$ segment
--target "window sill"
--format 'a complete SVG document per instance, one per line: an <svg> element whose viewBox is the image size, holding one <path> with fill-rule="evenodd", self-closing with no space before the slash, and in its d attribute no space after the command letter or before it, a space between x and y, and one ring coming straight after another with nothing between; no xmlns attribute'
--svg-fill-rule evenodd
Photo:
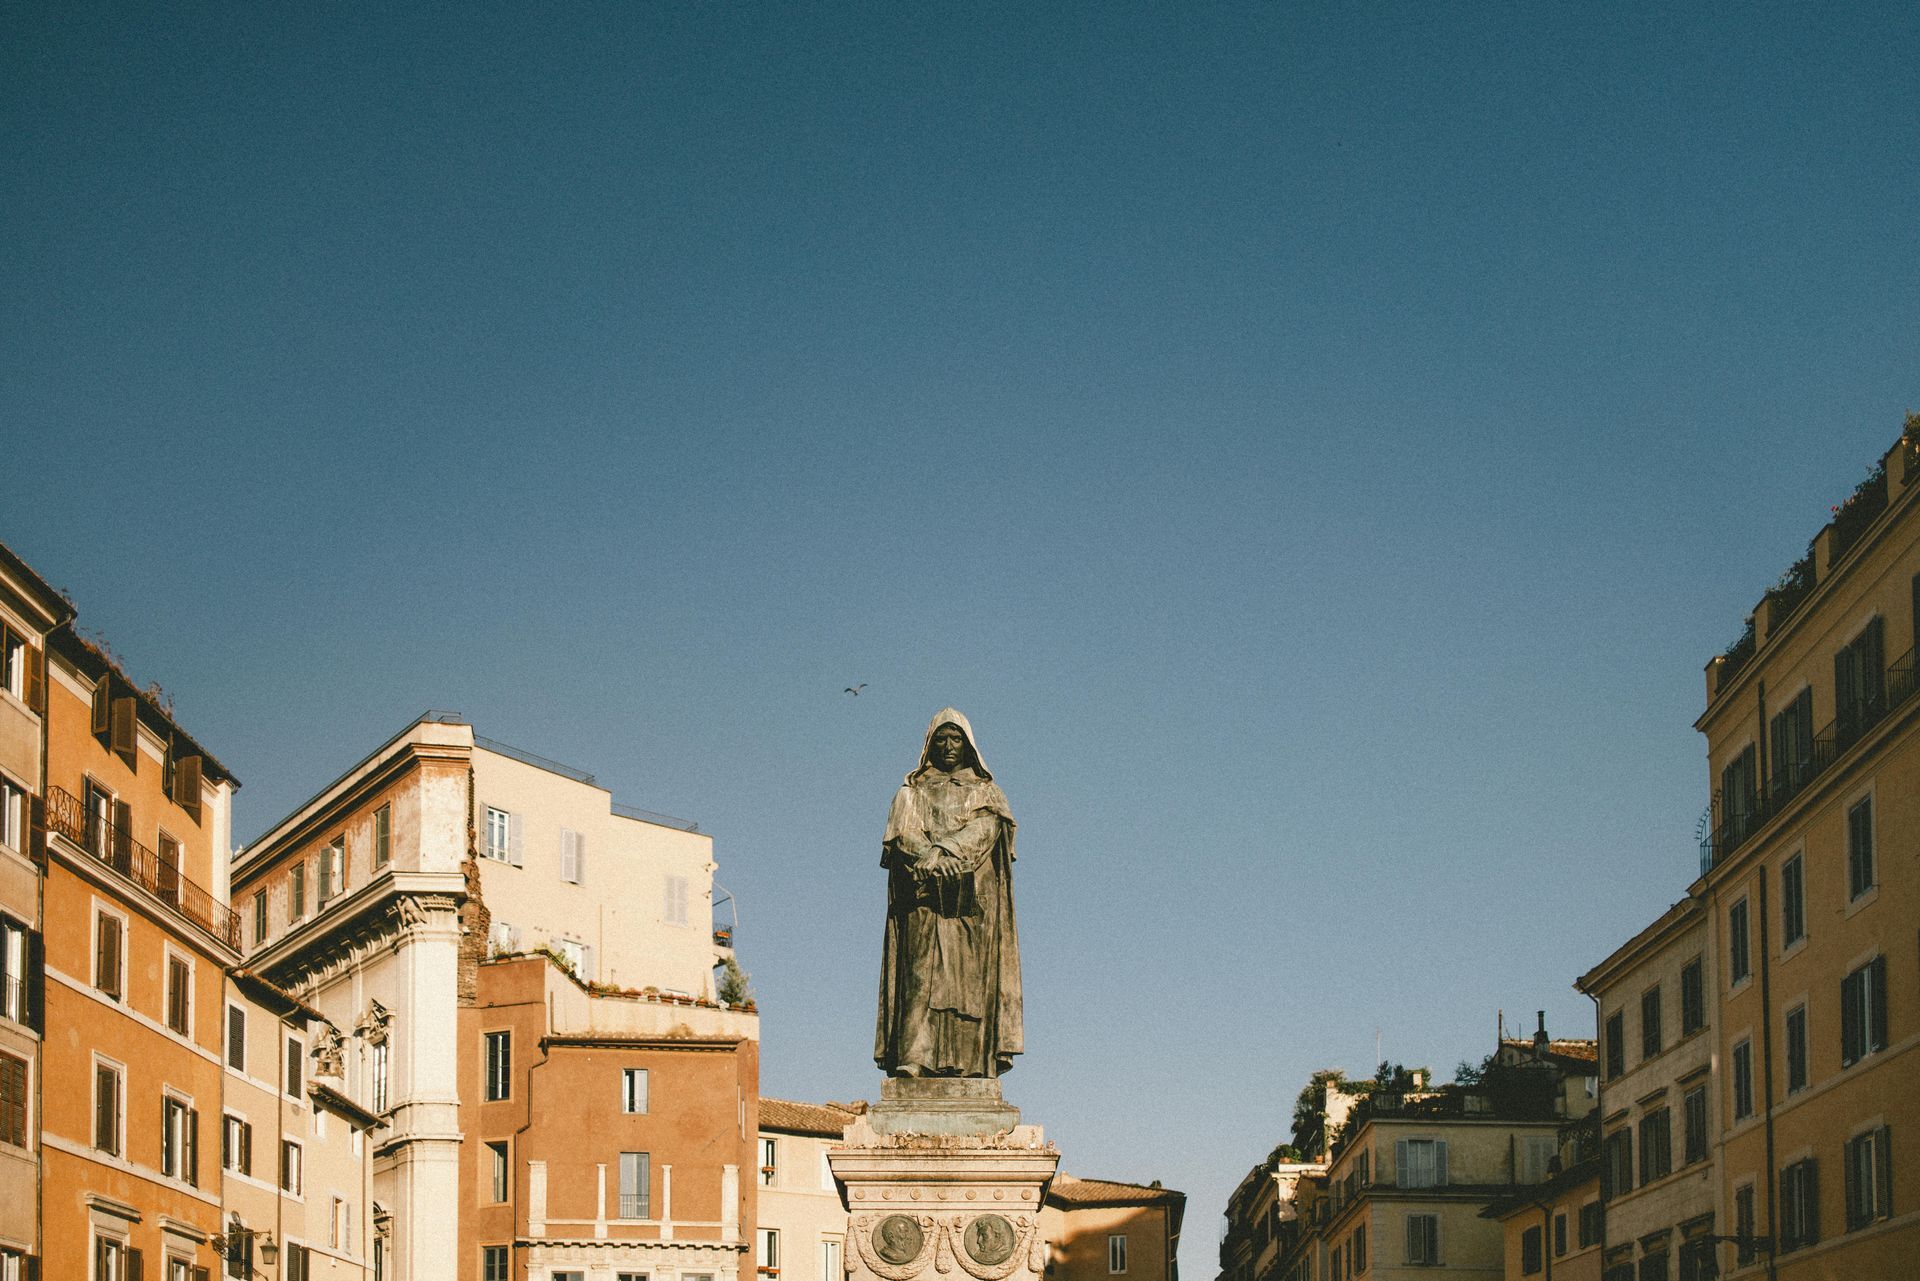
<svg viewBox="0 0 1920 1281"><path fill-rule="evenodd" d="M1852 898L1843 912L1843 919L1849 919L1877 901L1880 886L1876 883L1857 897Z"/></svg>

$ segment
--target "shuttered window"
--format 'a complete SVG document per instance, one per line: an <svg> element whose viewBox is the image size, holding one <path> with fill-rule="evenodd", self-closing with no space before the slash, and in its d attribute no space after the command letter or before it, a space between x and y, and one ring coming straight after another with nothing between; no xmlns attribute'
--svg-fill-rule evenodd
<svg viewBox="0 0 1920 1281"><path fill-rule="evenodd" d="M1683 1101L1684 1140L1683 1160L1687 1165L1706 1159L1708 1146L1708 1125L1707 1094L1705 1086L1700 1086L1686 1092Z"/></svg>
<svg viewBox="0 0 1920 1281"><path fill-rule="evenodd" d="M1734 1045L1732 1052L1732 1098L1733 1114L1736 1121L1750 1117L1754 1111L1752 1049L1750 1040L1744 1039Z"/></svg>
<svg viewBox="0 0 1920 1281"><path fill-rule="evenodd" d="M1844 1149L1845 1197L1847 1227L1850 1231L1865 1227L1877 1220L1891 1217L1892 1154L1889 1128L1883 1126L1850 1139Z"/></svg>
<svg viewBox="0 0 1920 1281"><path fill-rule="evenodd" d="M1781 803L1799 791L1812 776L1814 731L1811 688L1803 690L1781 711L1772 718L1770 729L1770 791L1775 803Z"/></svg>
<svg viewBox="0 0 1920 1281"><path fill-rule="evenodd" d="M95 912L95 988L116 1001L122 998L123 992L123 924L119 917L103 912Z"/></svg>
<svg viewBox="0 0 1920 1281"><path fill-rule="evenodd" d="M1805 1088L1809 1082L1807 1015L1805 1006L1797 1006L1787 1012L1784 1021L1786 1072L1786 1092L1791 1094Z"/></svg>
<svg viewBox="0 0 1920 1281"><path fill-rule="evenodd" d="M391 803L380 806L373 816L373 855L372 860L375 867L385 866L391 859Z"/></svg>
<svg viewBox="0 0 1920 1281"><path fill-rule="evenodd" d="M121 1075L117 1068L106 1064L96 1063L94 1126L94 1148L110 1155L119 1155L120 1149Z"/></svg>
<svg viewBox="0 0 1920 1281"><path fill-rule="evenodd" d="M1869 1054L1886 1049L1888 1041L1885 957L1881 956L1856 969L1843 979L1841 987L1841 1016L1842 1066L1849 1066Z"/></svg>
<svg viewBox="0 0 1920 1281"><path fill-rule="evenodd" d="M1661 991L1657 986L1643 993L1641 1011L1642 1057L1647 1060L1656 1056L1663 1050L1663 1037Z"/></svg>
<svg viewBox="0 0 1920 1281"><path fill-rule="evenodd" d="M226 1062L229 1067L244 1073L247 1065L246 1043L247 1017L243 1007L230 1004L227 1008L226 1046Z"/></svg>
<svg viewBox="0 0 1920 1281"><path fill-rule="evenodd" d="M1703 963L1701 958L1695 957L1683 967L1680 980L1681 999L1682 1036L1688 1035L1705 1027L1705 1005Z"/></svg>
<svg viewBox="0 0 1920 1281"><path fill-rule="evenodd" d="M562 827L560 834L560 850L561 878L568 882L578 884L584 881L584 834Z"/></svg>
<svg viewBox="0 0 1920 1281"><path fill-rule="evenodd" d="M1417 1139L1405 1139L1396 1141L1396 1186L1404 1188L1438 1187L1447 1185L1447 1143L1443 1140Z"/></svg>
<svg viewBox="0 0 1920 1281"><path fill-rule="evenodd" d="M1406 1260L1408 1264L1431 1266L1440 1264L1439 1220L1435 1214L1409 1214L1406 1220Z"/></svg>
<svg viewBox="0 0 1920 1281"><path fill-rule="evenodd" d="M1804 862L1802 856L1796 854L1783 863L1780 869L1782 946L1789 947L1804 938L1806 933Z"/></svg>
<svg viewBox="0 0 1920 1281"><path fill-rule="evenodd" d="M1779 1248L1784 1252L1815 1244L1819 1239L1817 1162L1810 1158L1787 1165L1781 1172L1780 1181L1781 1208L1781 1227Z"/></svg>
<svg viewBox="0 0 1920 1281"><path fill-rule="evenodd" d="M1835 654L1836 727L1841 743L1850 743L1876 722L1884 708L1884 678L1883 619L1875 617L1856 638Z"/></svg>
<svg viewBox="0 0 1920 1281"><path fill-rule="evenodd" d="M1728 918L1729 981L1736 985L1749 977L1751 972L1749 946L1749 910L1747 900L1743 897L1729 907Z"/></svg>
<svg viewBox="0 0 1920 1281"><path fill-rule="evenodd" d="M1857 899L1877 885L1875 863L1873 811L1872 797L1866 797L1849 809L1847 820L1849 889L1850 899Z"/></svg>
<svg viewBox="0 0 1920 1281"><path fill-rule="evenodd" d="M167 991L166 1020L169 1029L183 1036L190 1034L192 972L189 962L182 957L169 953L167 960Z"/></svg>
<svg viewBox="0 0 1920 1281"><path fill-rule="evenodd" d="M0 1141L22 1147L27 1144L27 1099L28 1065L25 1061L10 1054L0 1053Z"/></svg>

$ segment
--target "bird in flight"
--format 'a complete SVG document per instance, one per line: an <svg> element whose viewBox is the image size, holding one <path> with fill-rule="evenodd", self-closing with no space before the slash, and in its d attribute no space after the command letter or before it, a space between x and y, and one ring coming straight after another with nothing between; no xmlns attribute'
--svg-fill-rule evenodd
<svg viewBox="0 0 1920 1281"><path fill-rule="evenodd" d="M843 692L856 697L868 686L863 682L856 686L846 688Z"/></svg>

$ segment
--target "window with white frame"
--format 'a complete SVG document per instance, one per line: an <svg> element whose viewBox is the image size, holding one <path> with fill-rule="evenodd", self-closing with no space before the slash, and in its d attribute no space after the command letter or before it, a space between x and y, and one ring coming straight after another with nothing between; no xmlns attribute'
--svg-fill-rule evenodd
<svg viewBox="0 0 1920 1281"><path fill-rule="evenodd" d="M0 622L0 687L17 698L24 699L26 695L26 672L29 643L24 635L9 625Z"/></svg>
<svg viewBox="0 0 1920 1281"><path fill-rule="evenodd" d="M93 1260L94 1264L93 1281L129 1281L129 1249L124 1241L101 1234L95 1234Z"/></svg>
<svg viewBox="0 0 1920 1281"><path fill-rule="evenodd" d="M621 1069L621 1111L628 1114L645 1114L649 1109L649 1074L647 1069L630 1067Z"/></svg>
<svg viewBox="0 0 1920 1281"><path fill-rule="evenodd" d="M24 853L27 815L27 794L24 788L5 775L0 775L0 845L16 852Z"/></svg>
<svg viewBox="0 0 1920 1281"><path fill-rule="evenodd" d="M1783 1252L1815 1244L1819 1239L1817 1177L1817 1163L1811 1157L1785 1165L1780 1174L1781 1208L1781 1229L1777 1247Z"/></svg>
<svg viewBox="0 0 1920 1281"><path fill-rule="evenodd" d="M1107 1236L1108 1272L1112 1275L1121 1275L1128 1273L1128 1239L1125 1233L1114 1233Z"/></svg>
<svg viewBox="0 0 1920 1281"><path fill-rule="evenodd" d="M820 1281L845 1281L842 1265L842 1240L838 1238L824 1238L820 1243Z"/></svg>
<svg viewBox="0 0 1920 1281"><path fill-rule="evenodd" d="M240 1116L228 1112L222 1118L222 1168L244 1175L252 1175L252 1128L250 1123Z"/></svg>
<svg viewBox="0 0 1920 1281"><path fill-rule="evenodd" d="M1875 1221L1891 1217L1892 1156L1889 1127L1882 1126L1853 1137L1844 1146L1845 1209L1847 1229L1851 1231L1866 1227Z"/></svg>
<svg viewBox="0 0 1920 1281"><path fill-rule="evenodd" d="M665 923L682 925L689 924L688 907L689 887L685 877L669 876L665 881L663 912Z"/></svg>
<svg viewBox="0 0 1920 1281"><path fill-rule="evenodd" d="M621 1152L619 1163L619 1214L622 1219L645 1219L650 1217L650 1154L645 1152Z"/></svg>
<svg viewBox="0 0 1920 1281"><path fill-rule="evenodd" d="M343 1198L335 1195L332 1199L332 1212L330 1218L329 1246L338 1250L351 1250L351 1229L350 1204Z"/></svg>
<svg viewBox="0 0 1920 1281"><path fill-rule="evenodd" d="M762 1137L759 1142L760 1150L760 1182L762 1186L772 1186L777 1171L778 1153L778 1143L776 1139L768 1137Z"/></svg>
<svg viewBox="0 0 1920 1281"><path fill-rule="evenodd" d="M384 1040L374 1043L370 1048L370 1094L371 1110L377 1114L385 1114L389 1105L389 1043Z"/></svg>
<svg viewBox="0 0 1920 1281"><path fill-rule="evenodd" d="M484 853L487 858L503 862L512 862L512 814L489 806L486 810L485 832L486 836Z"/></svg>
<svg viewBox="0 0 1920 1281"><path fill-rule="evenodd" d="M1850 1066L1870 1054L1886 1049L1888 1042L1888 1015L1885 956L1878 956L1848 973L1841 983L1841 1020L1842 1066Z"/></svg>
<svg viewBox="0 0 1920 1281"><path fill-rule="evenodd" d="M484 1041L485 1087L485 1101L502 1101L511 1097L511 1032L506 1030L485 1033Z"/></svg>
<svg viewBox="0 0 1920 1281"><path fill-rule="evenodd" d="M164 1175L198 1185L198 1113L186 1100L167 1094L162 1101L162 1123L161 1168Z"/></svg>
<svg viewBox="0 0 1920 1281"><path fill-rule="evenodd" d="M0 1016L22 1023L29 1023L33 979L28 972L34 952L34 932L21 922L0 914Z"/></svg>
<svg viewBox="0 0 1920 1281"><path fill-rule="evenodd" d="M344 838L337 837L321 850L317 861L318 883L317 897L319 904L323 905L344 890Z"/></svg>
<svg viewBox="0 0 1920 1281"><path fill-rule="evenodd" d="M564 827L560 831L560 875L563 880L575 884L582 884L584 876L584 834Z"/></svg>
<svg viewBox="0 0 1920 1281"><path fill-rule="evenodd" d="M780 1234L777 1229L761 1228L756 1231L756 1257L757 1269L760 1274L777 1276L780 1268Z"/></svg>
<svg viewBox="0 0 1920 1281"><path fill-rule="evenodd" d="M281 1145L280 1160L280 1186L283 1191L296 1196L301 1195L303 1183L303 1147L298 1141L283 1138Z"/></svg>

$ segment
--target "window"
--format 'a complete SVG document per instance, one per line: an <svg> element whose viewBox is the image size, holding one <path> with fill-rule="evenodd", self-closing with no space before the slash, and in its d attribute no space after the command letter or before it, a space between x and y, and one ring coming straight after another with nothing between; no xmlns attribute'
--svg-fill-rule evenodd
<svg viewBox="0 0 1920 1281"><path fill-rule="evenodd" d="M1696 956L1683 967L1680 980L1682 1028L1682 1036L1687 1036L1705 1027L1705 1005L1702 958Z"/></svg>
<svg viewBox="0 0 1920 1281"><path fill-rule="evenodd" d="M1582 1249L1597 1245L1601 1241L1603 1222L1603 1204L1599 1201L1593 1201L1582 1204L1579 1211L1578 1232L1578 1245Z"/></svg>
<svg viewBox="0 0 1920 1281"><path fill-rule="evenodd" d="M1734 1196L1734 1220L1733 1235L1736 1240L1736 1263L1741 1266L1750 1265L1754 1260L1756 1251L1754 1243L1755 1231L1755 1189L1751 1182L1736 1188Z"/></svg>
<svg viewBox="0 0 1920 1281"><path fill-rule="evenodd" d="M1364 1273L1367 1267L1367 1225L1362 1225L1353 1231L1348 1252L1354 1274Z"/></svg>
<svg viewBox="0 0 1920 1281"><path fill-rule="evenodd" d="M510 1189L509 1183L510 1173L509 1146L505 1141L487 1142L486 1147L489 1154L491 1198L494 1203L504 1203L509 1199Z"/></svg>
<svg viewBox="0 0 1920 1281"><path fill-rule="evenodd" d="M378 1114L384 1114L389 1108L389 1044L385 1040L373 1043L370 1049L370 1094L371 1110Z"/></svg>
<svg viewBox="0 0 1920 1281"><path fill-rule="evenodd" d="M1568 1219L1566 1213L1560 1212L1553 1216L1553 1253L1556 1258L1566 1255L1568 1248Z"/></svg>
<svg viewBox="0 0 1920 1281"><path fill-rule="evenodd" d="M1804 1005L1789 1010L1785 1016L1784 1029L1786 1068L1786 1090L1789 1095L1807 1087L1808 1081L1808 1054L1807 1013Z"/></svg>
<svg viewBox="0 0 1920 1281"><path fill-rule="evenodd" d="M760 1182L762 1186L772 1186L777 1169L778 1145L776 1139L763 1137L759 1140L760 1156Z"/></svg>
<svg viewBox="0 0 1920 1281"><path fill-rule="evenodd" d="M229 1067L244 1073L247 1065L246 1042L247 1015L243 1007L229 1004L227 1008L226 1039L226 1062Z"/></svg>
<svg viewBox="0 0 1920 1281"><path fill-rule="evenodd" d="M27 658L29 646L25 636L8 626L0 625L0 687L17 698L25 699Z"/></svg>
<svg viewBox="0 0 1920 1281"><path fill-rule="evenodd" d="M306 866L305 861L293 863L289 873L288 888L288 915L290 924L299 922L305 916Z"/></svg>
<svg viewBox="0 0 1920 1281"><path fill-rule="evenodd" d="M1435 1214L1409 1214L1406 1220L1406 1262L1411 1265L1436 1265L1440 1264L1439 1245L1439 1220Z"/></svg>
<svg viewBox="0 0 1920 1281"><path fill-rule="evenodd" d="M336 1196L332 1198L332 1210L329 1226L329 1246L335 1249L351 1249L350 1207L343 1198Z"/></svg>
<svg viewBox="0 0 1920 1281"><path fill-rule="evenodd" d="M621 1074L621 1111L628 1114L645 1114L648 1110L648 1070L639 1068L624 1068Z"/></svg>
<svg viewBox="0 0 1920 1281"><path fill-rule="evenodd" d="M17 852L25 853L25 836L27 813L25 790L9 778L0 775L0 844Z"/></svg>
<svg viewBox="0 0 1920 1281"><path fill-rule="evenodd" d="M372 862L375 867L385 866L391 859L391 803L380 806L373 815L372 850Z"/></svg>
<svg viewBox="0 0 1920 1281"><path fill-rule="evenodd" d="M233 1216L230 1220L227 1238L229 1244L224 1256L226 1275L230 1278L253 1281L253 1233L245 1228L238 1216Z"/></svg>
<svg viewBox="0 0 1920 1281"><path fill-rule="evenodd" d="M560 876L565 881L576 884L583 882L584 868L584 835L569 828L562 828L560 834Z"/></svg>
<svg viewBox="0 0 1920 1281"><path fill-rule="evenodd" d="M84 786L85 797L87 850L98 858L108 858L111 852L116 804L113 794L88 778ZM103 681L100 688L106 688Z"/></svg>
<svg viewBox="0 0 1920 1281"><path fill-rule="evenodd" d="M167 981L166 1022L169 1029L180 1035L189 1035L191 1030L191 1004L192 970L187 958L169 952L167 956Z"/></svg>
<svg viewBox="0 0 1920 1281"><path fill-rule="evenodd" d="M688 923L688 883L684 877L666 877L665 886L664 917L666 923L684 925Z"/></svg>
<svg viewBox="0 0 1920 1281"><path fill-rule="evenodd" d="M1702 1085L1690 1090L1683 1096L1684 1164L1690 1164L1706 1159L1708 1144L1708 1119L1706 1086Z"/></svg>
<svg viewBox="0 0 1920 1281"><path fill-rule="evenodd" d="M1660 1252L1645 1254L1638 1265L1638 1281L1668 1281L1668 1255L1663 1248Z"/></svg>
<svg viewBox="0 0 1920 1281"><path fill-rule="evenodd" d="M1849 895L1850 899L1859 899L1876 885L1874 854L1873 803L1870 795L1848 809L1847 822Z"/></svg>
<svg viewBox="0 0 1920 1281"><path fill-rule="evenodd" d="M1884 709L1883 660L1883 620L1876 616L1855 639L1835 654L1836 732L1843 746L1860 736L1876 722Z"/></svg>
<svg viewBox="0 0 1920 1281"><path fill-rule="evenodd" d="M1521 1270L1523 1275L1532 1275L1540 1273L1544 1268L1542 1229L1536 1226L1527 1228L1523 1231L1521 1239Z"/></svg>
<svg viewBox="0 0 1920 1281"><path fill-rule="evenodd" d="M302 1093L303 1075L304 1045L298 1038L289 1036L285 1044L285 1068L284 1091L288 1097L299 1099Z"/></svg>
<svg viewBox="0 0 1920 1281"><path fill-rule="evenodd" d="M303 1244L295 1243L288 1243L285 1248L286 1258L286 1281L310 1281L311 1258L309 1248Z"/></svg>
<svg viewBox="0 0 1920 1281"><path fill-rule="evenodd" d="M1107 1238L1109 1274L1117 1275L1128 1273L1127 1235L1123 1234L1109 1234Z"/></svg>
<svg viewBox="0 0 1920 1281"><path fill-rule="evenodd" d="M1643 994L1641 1003L1642 1059L1649 1059L1658 1055L1663 1047L1660 989L1656 986Z"/></svg>
<svg viewBox="0 0 1920 1281"><path fill-rule="evenodd" d="M1844 1148L1845 1200L1847 1229L1851 1231L1867 1226L1874 1220L1891 1217L1891 1150L1889 1129L1884 1126L1859 1135L1848 1141Z"/></svg>
<svg viewBox="0 0 1920 1281"><path fill-rule="evenodd" d="M23 1147L27 1145L27 1079L28 1065L25 1061L10 1054L0 1053L0 1142Z"/></svg>
<svg viewBox="0 0 1920 1281"><path fill-rule="evenodd" d="M1415 1188L1445 1186L1447 1182L1447 1145L1445 1141L1418 1139L1396 1141L1396 1185L1403 1188Z"/></svg>
<svg viewBox="0 0 1920 1281"><path fill-rule="evenodd" d="M1625 1038L1624 1033L1624 1014L1616 1012L1607 1018L1604 1036L1606 1051L1606 1075L1609 1080L1616 1078L1624 1073Z"/></svg>
<svg viewBox="0 0 1920 1281"><path fill-rule="evenodd" d="M222 1134L222 1168L244 1175L251 1175L252 1166L251 1153L252 1128L249 1122L238 1116L228 1114L223 1117Z"/></svg>
<svg viewBox="0 0 1920 1281"><path fill-rule="evenodd" d="M300 1144L292 1140L282 1140L280 1156L280 1186L282 1190L296 1196L302 1193L302 1172L303 1150Z"/></svg>
<svg viewBox="0 0 1920 1281"><path fill-rule="evenodd" d="M1640 1183L1644 1185L1671 1173L1671 1118L1670 1109L1663 1107L1644 1115L1639 1124Z"/></svg>
<svg viewBox="0 0 1920 1281"><path fill-rule="evenodd" d="M1715 1242L1711 1238L1688 1240L1682 1243L1679 1252L1678 1281L1711 1281L1718 1276L1715 1255Z"/></svg>
<svg viewBox="0 0 1920 1281"><path fill-rule="evenodd" d="M1782 865L1780 874L1781 886L1782 948L1790 947L1804 938L1806 934L1804 868L1802 856L1795 854Z"/></svg>
<svg viewBox="0 0 1920 1281"><path fill-rule="evenodd" d="M1602 1179L1603 1193L1610 1197L1630 1191L1633 1186L1632 1147L1632 1131L1624 1126L1607 1134L1602 1141Z"/></svg>
<svg viewBox="0 0 1920 1281"><path fill-rule="evenodd" d="M1783 1252L1814 1244L1819 1240L1818 1211L1817 1162L1810 1158L1787 1165L1780 1174L1781 1202L1781 1223L1779 1249Z"/></svg>
<svg viewBox="0 0 1920 1281"><path fill-rule="evenodd" d="M756 1233L756 1254L757 1270L764 1275L778 1275L780 1264L780 1235L777 1229L759 1228Z"/></svg>
<svg viewBox="0 0 1920 1281"><path fill-rule="evenodd" d="M592 949L577 940L558 938L553 940L554 949L565 962L575 976L583 981L592 982L593 976L591 963Z"/></svg>
<svg viewBox="0 0 1920 1281"><path fill-rule="evenodd" d="M1871 1053L1883 1050L1887 1047L1887 1001L1884 956L1879 956L1848 974L1841 984L1841 1014L1842 1066L1849 1066Z"/></svg>
<svg viewBox="0 0 1920 1281"><path fill-rule="evenodd" d="M504 1245L482 1246L482 1281L509 1281L509 1247Z"/></svg>
<svg viewBox="0 0 1920 1281"><path fill-rule="evenodd" d="M1814 733L1811 688L1803 690L1771 719L1770 790L1774 805L1781 804L1799 791L1813 776L1813 743Z"/></svg>
<svg viewBox="0 0 1920 1281"><path fill-rule="evenodd" d="M515 829L518 825L513 820L514 816L505 811L489 807L486 811L485 842L484 854L488 859L504 862L519 862L513 857Z"/></svg>
<svg viewBox="0 0 1920 1281"><path fill-rule="evenodd" d="M167 1096L162 1101L162 1121L161 1168L164 1175L197 1185L198 1173L197 1149L198 1113L182 1100Z"/></svg>
<svg viewBox="0 0 1920 1281"><path fill-rule="evenodd" d="M159 846L155 870L156 878L154 888L159 897L171 904L178 905L180 889L180 843L165 832L160 832L158 842Z"/></svg>
<svg viewBox="0 0 1920 1281"><path fill-rule="evenodd" d="M1732 1052L1732 1075L1733 1114L1736 1121L1749 1117L1754 1113L1752 1057L1751 1040L1743 1039L1734 1045Z"/></svg>
<svg viewBox="0 0 1920 1281"><path fill-rule="evenodd" d="M650 1155L644 1152L621 1152L619 1164L620 1184L620 1217L624 1219L644 1219L650 1217Z"/></svg>
<svg viewBox="0 0 1920 1281"><path fill-rule="evenodd" d="M94 1281L129 1281L131 1274L129 1256L138 1257L138 1252L129 1250L124 1242L104 1236L96 1235L94 1239Z"/></svg>
<svg viewBox="0 0 1920 1281"><path fill-rule="evenodd" d="M21 922L0 914L0 1015L40 1030L42 1020L40 1014L42 975L41 939L38 933L28 928Z"/></svg>
<svg viewBox="0 0 1920 1281"><path fill-rule="evenodd" d="M95 970L94 985L103 994L116 1001L122 999L124 988L124 923L120 917L101 910L95 910Z"/></svg>
<svg viewBox="0 0 1920 1281"><path fill-rule="evenodd" d="M344 843L342 838L337 838L319 852L317 864L317 899L319 904L323 905L344 890Z"/></svg>
<svg viewBox="0 0 1920 1281"><path fill-rule="evenodd" d="M122 1077L119 1069L113 1065L96 1062L95 1104L94 1113L94 1148L110 1155L119 1155L121 1151Z"/></svg>
<svg viewBox="0 0 1920 1281"><path fill-rule="evenodd" d="M510 1098L511 1088L511 1031L497 1031L485 1033L485 1101L498 1101Z"/></svg>
<svg viewBox="0 0 1920 1281"><path fill-rule="evenodd" d="M1721 794L1724 841L1723 850L1730 850L1755 830L1759 814L1756 746L1749 745L1723 768Z"/></svg>
<svg viewBox="0 0 1920 1281"><path fill-rule="evenodd" d="M1728 916L1729 974L1731 983L1736 985L1746 980L1750 974L1748 938L1748 901L1743 897L1730 906Z"/></svg>
<svg viewBox="0 0 1920 1281"><path fill-rule="evenodd" d="M837 1239L824 1239L820 1244L820 1281L845 1281L842 1265L842 1242ZM646 1281L643 1277L638 1281Z"/></svg>
<svg viewBox="0 0 1920 1281"><path fill-rule="evenodd" d="M1533 1135L1521 1137L1518 1153L1519 1163L1518 1182L1528 1184L1546 1182L1550 1176L1550 1165L1557 1152L1557 1141L1552 1135Z"/></svg>
<svg viewBox="0 0 1920 1281"><path fill-rule="evenodd" d="M253 939L256 947L264 944L269 934L267 893L264 889L254 893L252 906L253 926Z"/></svg>

